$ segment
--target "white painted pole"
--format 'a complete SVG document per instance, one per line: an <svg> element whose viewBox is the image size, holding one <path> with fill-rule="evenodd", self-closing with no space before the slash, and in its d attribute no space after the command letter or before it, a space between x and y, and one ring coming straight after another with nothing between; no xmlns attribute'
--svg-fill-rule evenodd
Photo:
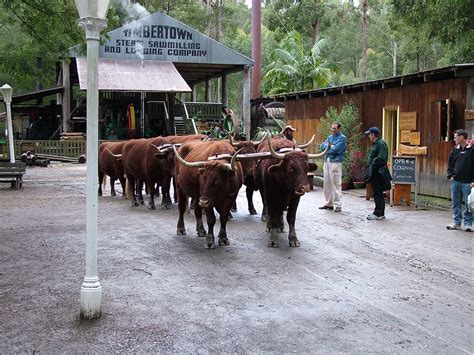
<svg viewBox="0 0 474 355"><path fill-rule="evenodd" d="M13 134L12 122L11 109L11 102L6 102L7 116L7 128L9 144L10 160L11 163L15 163L14 139Z"/></svg>
<svg viewBox="0 0 474 355"><path fill-rule="evenodd" d="M98 197L97 193L98 187L98 107L99 103L98 80L99 36L101 29L105 28L107 23L105 19L90 17L79 19L80 25L85 28L87 45L87 147L86 206L86 274L81 289L81 318L86 319L93 319L101 317L101 286L97 271L97 236L98 214Z"/></svg>
<svg viewBox="0 0 474 355"><path fill-rule="evenodd" d="M7 132L9 144L10 161L11 163L15 163L14 141L12 123L11 107L12 95L13 89L7 84L6 84L1 87L4 98L4 101L6 105L7 115Z"/></svg>

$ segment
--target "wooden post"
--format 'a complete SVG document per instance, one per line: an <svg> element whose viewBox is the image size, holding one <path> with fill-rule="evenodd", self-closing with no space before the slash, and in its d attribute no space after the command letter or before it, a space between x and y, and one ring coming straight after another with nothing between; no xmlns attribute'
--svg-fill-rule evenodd
<svg viewBox="0 0 474 355"><path fill-rule="evenodd" d="M62 65L62 76L63 80L62 85L63 85L62 104L62 132L70 132L71 108L71 96L70 73L70 64L63 60Z"/></svg>
<svg viewBox="0 0 474 355"><path fill-rule="evenodd" d="M223 106L228 106L228 101L227 82L227 77L225 74L223 77L222 75L221 88L221 97L222 101L221 102Z"/></svg>
<svg viewBox="0 0 474 355"><path fill-rule="evenodd" d="M243 71L243 110L242 115L246 133L247 140L251 140L250 133L251 128L250 115L250 66L246 65Z"/></svg>

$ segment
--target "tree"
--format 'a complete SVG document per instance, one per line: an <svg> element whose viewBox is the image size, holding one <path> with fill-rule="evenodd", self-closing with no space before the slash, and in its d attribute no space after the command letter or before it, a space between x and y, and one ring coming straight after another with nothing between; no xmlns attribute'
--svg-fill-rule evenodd
<svg viewBox="0 0 474 355"><path fill-rule="evenodd" d="M327 49L327 44L324 39L320 39L310 50L306 49L303 39L300 33L293 31L286 39L282 41L281 47L274 50L271 54L271 62L268 67L268 70L264 77L263 87L263 91L269 95L286 92L314 89L318 87L324 87L329 84L331 72L336 70L335 66L328 63L325 59L325 52Z"/></svg>
<svg viewBox="0 0 474 355"><path fill-rule="evenodd" d="M474 50L474 13L473 9L474 5L472 0L422 0L418 1L408 0L390 0L394 10L392 13L394 18L401 18L403 22L415 29L415 31L425 31L429 40L439 40L447 49L444 56L437 61L441 64L451 64L465 62L472 62Z"/></svg>

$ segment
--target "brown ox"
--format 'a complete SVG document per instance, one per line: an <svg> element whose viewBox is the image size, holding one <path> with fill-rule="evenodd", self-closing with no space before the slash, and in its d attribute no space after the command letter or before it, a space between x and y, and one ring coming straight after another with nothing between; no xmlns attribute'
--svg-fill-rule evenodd
<svg viewBox="0 0 474 355"><path fill-rule="evenodd" d="M253 192L257 190L255 182L255 174L256 160L242 160L241 162L243 173L243 183L246 187L246 194L248 205L248 210L251 215L256 215L257 213L253 204ZM261 140L257 142L251 141L241 141L235 142L230 135L230 142L235 149L240 151L240 154L252 154L257 152L256 147L264 141L265 137ZM234 211L238 210L236 204L233 208Z"/></svg>
<svg viewBox="0 0 474 355"><path fill-rule="evenodd" d="M158 137L156 138L130 140L125 143L122 150L123 162L126 176L130 187L137 186L138 202L135 195L131 193L132 199L132 206L138 206L140 201L143 205L142 186L144 181L146 183L150 194L149 209L155 209L154 197L155 195L156 185L164 187L165 190L169 190L169 177L172 171L174 163L174 159L171 148L167 151L161 151L158 147L164 144L170 144L164 137ZM167 208L166 199L162 203L163 208Z"/></svg>
<svg viewBox="0 0 474 355"><path fill-rule="evenodd" d="M208 136L203 134L195 134L191 135L179 136L173 135L165 137L167 141L172 144L184 144L188 142L195 141L202 141L208 138ZM166 191L162 188L163 197L163 201L170 205L172 204L169 191L169 187ZM177 203L176 186L175 179L173 180L174 192L174 199ZM174 169L172 169L171 174L169 178L170 180L167 186L171 186L171 178L174 177Z"/></svg>
<svg viewBox="0 0 474 355"><path fill-rule="evenodd" d="M99 184L98 195L102 197L102 184L106 175L110 176L111 195L114 196L116 195L114 184L118 178L122 187L123 197L125 197L125 188L126 180L124 174L123 162L121 158L117 158L112 154L121 154L124 142L105 142L100 144L99 148L98 171Z"/></svg>
<svg viewBox="0 0 474 355"><path fill-rule="evenodd" d="M220 228L218 239L218 245L230 245L226 230L226 225L231 207L234 203L242 183L242 169L240 163L235 161L235 155L230 162L224 159L209 161L209 157L221 154L234 154L233 148L228 142L222 141L198 142L200 143L191 142L183 145L178 152L174 147L176 158L180 164L176 163L175 170L179 210L179 217L177 225L177 234L186 234L183 216L186 208L186 195L195 200L194 209L196 220L196 230L199 236L206 236L206 248L215 248L214 237L214 227L216 220L214 207L220 215ZM208 227L207 234L202 221L202 209L205 209ZM184 160L180 154L186 156Z"/></svg>
<svg viewBox="0 0 474 355"><path fill-rule="evenodd" d="M296 213L299 202L301 196L310 191L310 187L307 175L308 171L313 171L317 169L317 165L307 160L325 155L325 152L318 154L307 154L285 138L277 137L279 138L268 139L268 144L261 144L259 147L259 152L271 152L274 159L261 160L257 166L256 173L256 183L261 193L264 206L264 212L268 211L267 227L271 232L268 246L273 247L279 247L278 237L278 233L283 227L283 210L288 207L287 216L287 221L289 225L289 232L288 237L290 247L296 247L301 246L296 234L295 227ZM276 150L288 152L282 153L275 153Z"/></svg>

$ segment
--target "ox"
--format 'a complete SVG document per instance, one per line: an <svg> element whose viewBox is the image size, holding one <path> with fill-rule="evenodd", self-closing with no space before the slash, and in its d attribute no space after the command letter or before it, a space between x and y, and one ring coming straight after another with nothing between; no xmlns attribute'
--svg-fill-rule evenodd
<svg viewBox="0 0 474 355"><path fill-rule="evenodd" d="M174 164L174 159L171 148L163 150L157 147L169 143L164 137L157 137L148 139L138 139L127 141L124 145L122 150L123 162L126 176L130 187L137 186L138 200L132 192L132 206L138 206L140 201L143 205L143 198L142 193L143 181L147 185L150 195L149 209L155 210L154 196L155 196L156 185L164 187L164 191L169 191L169 176L171 175ZM165 197L162 203L163 209L168 207Z"/></svg>
<svg viewBox="0 0 474 355"><path fill-rule="evenodd" d="M255 180L255 169L257 164L254 159L245 160L247 159L243 159L238 161L240 161L242 165L244 180L243 184L246 186L246 194L248 205L248 210L251 215L257 215L253 202L253 193L258 190ZM232 145L237 149L241 149L241 154L252 154L257 152L257 148L266 138L268 134L264 134L263 138L259 141L255 142L242 141L238 142L233 141L231 135L229 138ZM299 148L303 149L307 147L312 144L315 138L314 134L308 143L304 144L299 144ZM237 210L236 206L234 206L233 210Z"/></svg>
<svg viewBox="0 0 474 355"><path fill-rule="evenodd" d="M203 134L195 134L191 135L179 136L173 135L165 137L167 141L171 144L184 144L188 142L195 141L202 141L209 138L208 136ZM165 199L167 204L171 205L172 204L170 196L169 189L166 191L162 189L163 195L163 199ZM176 186L175 179L173 179L174 193L174 199L177 203ZM169 178L170 180L167 186L171 186L171 179L174 175L174 169L172 169L172 173Z"/></svg>
<svg viewBox="0 0 474 355"><path fill-rule="evenodd" d="M271 247L279 247L278 232L283 228L283 211L288 207L287 216L287 221L289 225L289 232L288 237L290 247L296 247L301 246L296 234L295 227L296 213L299 202L301 196L310 191L310 187L307 175L308 171L313 171L317 169L317 165L307 160L321 157L325 155L326 151L319 154L308 154L298 148L291 142L284 138L279 137L271 139L268 136L268 144L260 144L258 152L270 152L273 159L262 160L258 163L256 171L256 183L261 193L264 206L264 212L268 211L267 227L271 232L268 244ZM279 149L280 153L274 152Z"/></svg>
<svg viewBox="0 0 474 355"><path fill-rule="evenodd" d="M122 159L116 157L114 154L121 154L124 142L105 142L100 144L99 148L98 171L99 184L98 195L102 197L102 185L104 181L104 178L107 174L110 178L111 194L114 197L116 194L114 185L116 180L118 179L122 187L123 197L125 197L126 186L126 180L124 174L124 169Z"/></svg>
<svg viewBox="0 0 474 355"><path fill-rule="evenodd" d="M253 204L253 192L257 190L255 182L255 174L256 160L252 159L247 160L240 160L242 166L243 174L243 183L246 187L246 194L248 205L248 210L251 215L256 215L257 213ZM264 136L261 140L256 142L252 141L241 141L235 142L232 138L232 136L229 136L230 144L237 150L239 150L241 154L253 154L257 152L256 147L260 144L265 140L266 136ZM232 207L235 212L237 209L236 205Z"/></svg>
<svg viewBox="0 0 474 355"><path fill-rule="evenodd" d="M179 211L179 217L177 225L177 235L186 234L184 222L184 213L186 209L186 195L194 200L194 211L196 219L196 230L199 236L206 236L206 247L211 249L215 248L214 237L214 227L216 220L214 212L214 207L220 215L220 230L218 236L218 245L230 245L226 230L226 226L231 208L235 201L243 179L241 164L235 161L236 153L232 156L230 163L223 159L208 161L209 157L224 154L228 156L234 153L233 147L227 141L210 141L208 142L191 142L183 145L178 152L174 146L175 155L180 164L176 163L175 170ZM205 209L208 227L207 234L202 221L202 209ZM181 155L185 156L184 160Z"/></svg>

